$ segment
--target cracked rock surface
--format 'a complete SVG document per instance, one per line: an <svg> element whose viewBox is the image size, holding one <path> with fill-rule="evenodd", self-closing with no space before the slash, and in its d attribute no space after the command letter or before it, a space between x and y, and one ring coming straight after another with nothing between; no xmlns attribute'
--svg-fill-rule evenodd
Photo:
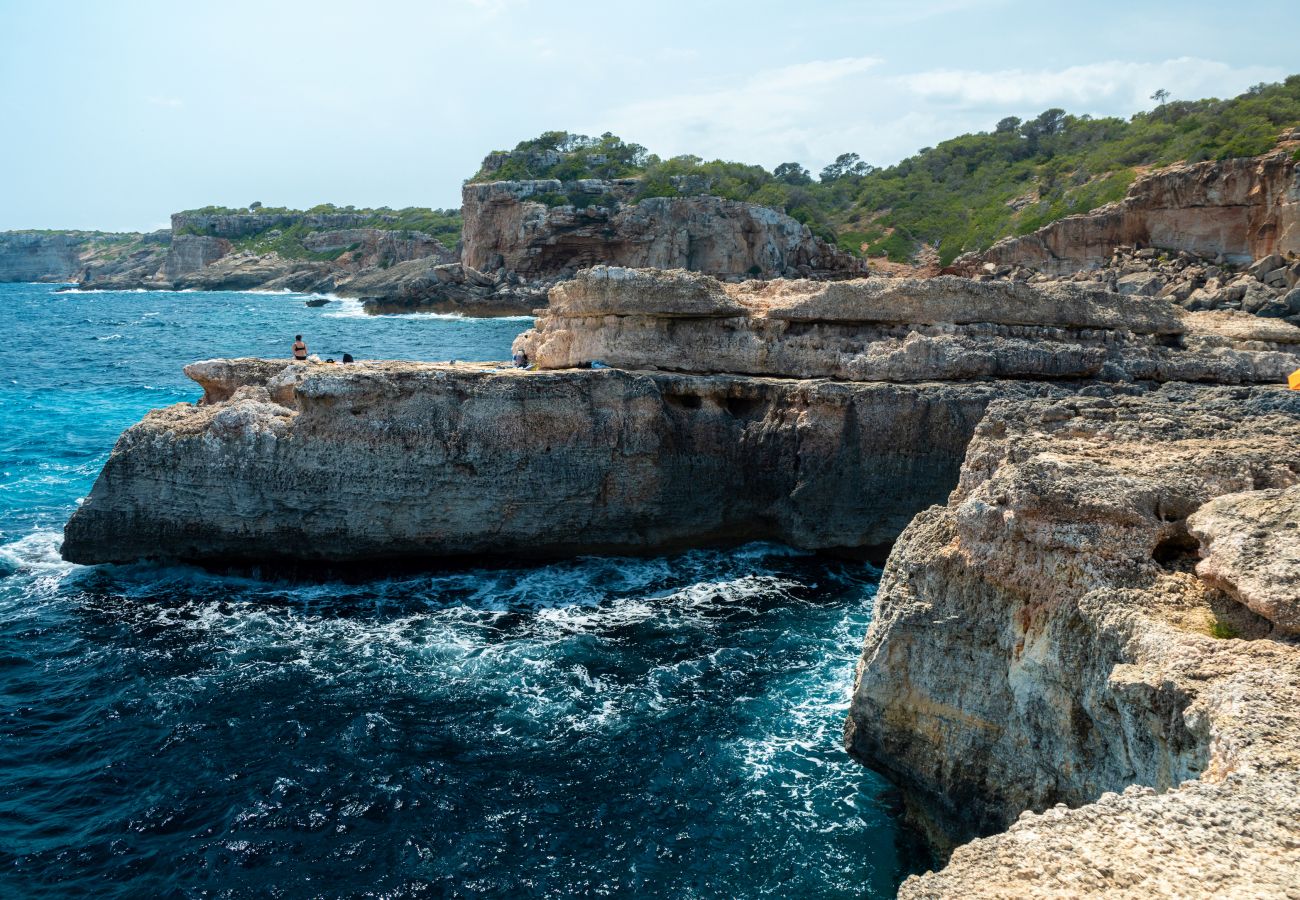
<svg viewBox="0 0 1300 900"><path fill-rule="evenodd" d="M1300 472L1300 393L1272 388L1234 389L1170 385L1149 395L995 403L977 430L950 501L919 514L896 543L887 565L864 650L846 731L848 749L902 786L915 819L939 846L957 847L942 870L905 881L902 897L1296 897L1300 878L1300 647L1284 627L1240 602L1259 590L1238 580L1216 545L1241 527L1234 515L1267 522L1288 520ZM1206 560L1223 576L1199 577L1197 536L1209 541Z"/></svg>

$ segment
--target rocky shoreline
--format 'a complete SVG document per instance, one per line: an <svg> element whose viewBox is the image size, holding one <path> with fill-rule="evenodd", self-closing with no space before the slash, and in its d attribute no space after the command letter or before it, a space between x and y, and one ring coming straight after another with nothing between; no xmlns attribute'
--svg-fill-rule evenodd
<svg viewBox="0 0 1300 900"><path fill-rule="evenodd" d="M942 278L727 283L698 273L595 267L554 288L534 327L515 342L533 365L378 363L345 366L266 360L213 360L186 367L205 392L201 402L155 411L125 433L65 533L64 557L89 564L161 556L203 562L416 563L484 556L520 561L581 553L655 553L692 546L771 539L810 549L878 555L892 544L845 731L848 750L900 785L912 816L949 860L942 870L904 883L903 896L1188 895L1285 896L1300 869L1294 823L1300 762L1300 651L1295 638L1299 557L1294 517L1300 473L1300 395L1278 384L1300 361L1300 327L1234 310L1191 312L1164 298L1124 296L1098 285Z"/></svg>
<svg viewBox="0 0 1300 900"><path fill-rule="evenodd" d="M976 431L957 487L945 506L929 508L911 523L891 553L865 646L845 736L849 751L891 775L938 846L960 845L942 871L906 881L901 897L1154 896L1292 896L1300 866L1300 647L1294 636L1300 549L1292 506L1279 505L1300 480L1300 393L1276 388L1194 388L1172 385L1145 396L1077 397L1054 403L997 402ZM1259 572L1279 596L1250 606L1240 601L1262 593L1251 571L1224 561L1223 540L1253 560L1267 547L1274 569ZM1252 525L1226 518L1242 508L1251 510ZM1276 530L1262 528L1264 510L1277 512Z"/></svg>

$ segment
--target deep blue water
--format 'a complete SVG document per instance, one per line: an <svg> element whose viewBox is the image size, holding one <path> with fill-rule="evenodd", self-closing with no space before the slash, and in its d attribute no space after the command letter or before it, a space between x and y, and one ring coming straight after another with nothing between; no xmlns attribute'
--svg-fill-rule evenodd
<svg viewBox="0 0 1300 900"><path fill-rule="evenodd" d="M56 293L47 285L0 285L0 326L6 374L0 378L0 895L30 897L477 896L890 897L907 864L884 783L841 751L840 732L855 661L870 613L877 573L863 564L832 562L767 545L644 560L590 558L528 569L458 571L357 584L266 581L171 566L73 567L57 558L62 524L91 484L119 432L151 408L198 397L180 366L208 356L286 355L295 331L304 333L314 353L362 358L503 359L526 321L364 316L350 303L309 310L298 295L175 293Z"/></svg>

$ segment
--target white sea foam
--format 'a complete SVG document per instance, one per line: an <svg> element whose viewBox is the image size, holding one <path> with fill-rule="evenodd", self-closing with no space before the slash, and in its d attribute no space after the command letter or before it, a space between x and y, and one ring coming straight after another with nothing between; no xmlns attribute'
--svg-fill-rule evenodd
<svg viewBox="0 0 1300 900"><path fill-rule="evenodd" d="M485 317L467 316L461 313L431 312L424 311L420 312L391 313L373 314L366 312L362 302L354 298L330 297L338 303L337 308L332 308L322 316L329 318L357 318L375 320L396 319L425 320L429 321L448 320L470 323L511 321L532 322L535 317L528 315Z"/></svg>
<svg viewBox="0 0 1300 900"><path fill-rule="evenodd" d="M105 294L136 293L180 293L177 291L165 290L154 290L142 288L128 289L91 289L71 288L69 289L57 291L58 294Z"/></svg>
<svg viewBox="0 0 1300 900"><path fill-rule="evenodd" d="M15 541L0 546L0 555L15 571L38 575L56 575L70 572L79 567L62 560L60 552L63 536L61 532L47 529L34 531Z"/></svg>

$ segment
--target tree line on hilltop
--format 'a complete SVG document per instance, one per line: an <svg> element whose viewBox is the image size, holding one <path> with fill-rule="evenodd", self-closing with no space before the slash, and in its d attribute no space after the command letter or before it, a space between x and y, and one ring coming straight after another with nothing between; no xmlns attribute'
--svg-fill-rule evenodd
<svg viewBox="0 0 1300 900"><path fill-rule="evenodd" d="M1151 166L1258 155L1272 149L1281 130L1300 124L1300 74L1279 83L1257 85L1232 99L1170 100L1168 90L1154 93L1155 107L1128 118L1077 116L1055 107L1027 120L1006 116L989 131L963 135L924 149L892 166L877 168L850 151L814 174L798 162L784 162L770 171L758 165L684 155L664 159L609 132L596 138L554 130L495 154L470 181L638 177L636 199L707 194L782 209L821 237L855 253L908 261L923 244L934 248L945 265L963 251L984 249L1005 236L1028 233L1063 216L1086 211L1121 198L1139 171ZM590 197L560 195L550 202L592 202Z"/></svg>

